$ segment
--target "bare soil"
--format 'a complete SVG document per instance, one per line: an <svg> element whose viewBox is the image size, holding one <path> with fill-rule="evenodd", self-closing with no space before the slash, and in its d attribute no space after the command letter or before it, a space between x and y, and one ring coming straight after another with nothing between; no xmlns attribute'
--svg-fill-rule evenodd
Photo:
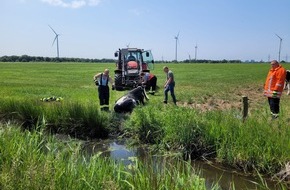
<svg viewBox="0 0 290 190"><path fill-rule="evenodd" d="M184 102L181 101L177 103L180 106L189 107L195 109L197 109L203 112L205 111L218 110L228 110L232 109L241 110L243 105L242 99L243 95L248 97L249 108L254 109L258 109L265 103L266 99L267 98L263 96L263 89L262 87L254 86L248 86L248 87L240 89L238 88L233 90L228 97L224 98L219 98L219 95L208 95L204 97L203 98L202 102L193 101L192 103Z"/></svg>

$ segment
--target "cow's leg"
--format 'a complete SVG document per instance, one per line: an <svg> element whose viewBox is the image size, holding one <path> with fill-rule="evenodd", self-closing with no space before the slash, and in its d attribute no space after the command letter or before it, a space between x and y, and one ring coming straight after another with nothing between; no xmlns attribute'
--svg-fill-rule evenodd
<svg viewBox="0 0 290 190"><path fill-rule="evenodd" d="M288 81L287 86L287 95L289 95L290 93L290 83Z"/></svg>
<svg viewBox="0 0 290 190"><path fill-rule="evenodd" d="M142 102L142 105L145 105L144 98L142 96L139 100L141 104Z"/></svg>

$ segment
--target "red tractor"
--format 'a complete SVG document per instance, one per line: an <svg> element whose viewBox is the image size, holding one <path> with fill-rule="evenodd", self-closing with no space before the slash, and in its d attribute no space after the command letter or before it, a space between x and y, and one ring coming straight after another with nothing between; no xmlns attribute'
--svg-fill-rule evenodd
<svg viewBox="0 0 290 190"><path fill-rule="evenodd" d="M153 69L154 62L153 57L150 50L144 51L143 49L131 48L126 48L122 49L119 49L119 50L115 52L115 57L119 57L116 63L115 78L115 88L116 90L120 90L131 89L141 83L141 73L144 72L150 72L150 69Z"/></svg>

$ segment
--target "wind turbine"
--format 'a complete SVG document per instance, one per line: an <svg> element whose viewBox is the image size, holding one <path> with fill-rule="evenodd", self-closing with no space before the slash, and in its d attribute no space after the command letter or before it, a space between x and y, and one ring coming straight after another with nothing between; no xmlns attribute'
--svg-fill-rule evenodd
<svg viewBox="0 0 290 190"><path fill-rule="evenodd" d="M280 39L279 48L279 57L278 61L280 62L280 56L281 50L282 38L280 36L276 34L276 36Z"/></svg>
<svg viewBox="0 0 290 190"><path fill-rule="evenodd" d="M176 41L176 48L175 51L176 49L175 54L175 59L177 63L177 45L179 37L179 31L176 37L175 35L174 38Z"/></svg>
<svg viewBox="0 0 290 190"><path fill-rule="evenodd" d="M196 43L195 50L195 62L197 58L197 49L198 47Z"/></svg>
<svg viewBox="0 0 290 190"><path fill-rule="evenodd" d="M54 40L52 44L53 47L54 44L56 40L57 43L57 58L59 58L59 45L58 38L59 34L57 34L53 28L49 25L48 25L55 34L55 36Z"/></svg>
<svg viewBox="0 0 290 190"><path fill-rule="evenodd" d="M125 46L128 48L129 48L130 44L130 42Z"/></svg>

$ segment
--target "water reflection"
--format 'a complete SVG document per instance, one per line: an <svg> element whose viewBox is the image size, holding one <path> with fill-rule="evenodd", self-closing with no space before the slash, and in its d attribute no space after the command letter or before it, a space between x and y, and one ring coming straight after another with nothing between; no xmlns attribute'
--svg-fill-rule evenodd
<svg viewBox="0 0 290 190"><path fill-rule="evenodd" d="M90 155L99 154L102 156L108 157L112 159L116 162L125 164L126 165L134 164L133 158L137 157L141 161L145 161L152 160L152 165L155 169L159 168L160 169L165 161L164 157L156 156L149 155L146 147L127 147L125 140L115 140L106 139L108 140L96 141L92 141L85 143L84 150ZM251 176L246 176L246 175L235 170L224 167L220 165L209 163L202 161L192 161L191 164L196 171L200 171L200 176L205 178L207 188L210 189L214 184L218 183L221 188L225 190L231 189L234 183L235 190L244 189L260 189L256 184L260 184L262 182L260 180ZM268 188L274 190L279 188L274 186L276 185L272 182L268 182ZM172 166L175 159L169 159L165 162L170 162Z"/></svg>
<svg viewBox="0 0 290 190"><path fill-rule="evenodd" d="M257 185L257 184L261 184L261 183L260 179L254 177L249 175L248 176L236 170L224 167L224 166L216 164L217 163L213 164L211 162L199 161L192 161L192 166L201 172L200 176L206 179L206 185L208 188L210 187L217 182L220 186L223 189L227 190L234 186L236 190L241 189L250 189L248 190L254 189L258 189L262 188ZM275 184L273 182L267 181L268 187L270 189L274 190L279 188L275 188Z"/></svg>
<svg viewBox="0 0 290 190"><path fill-rule="evenodd" d="M125 165L133 164L132 162L132 158L137 157L142 160L142 159L147 157L148 155L145 153L147 152L146 147L137 147L131 148L126 145L126 140L106 139L107 140L95 141L91 141L84 144L83 150L89 155L100 154L101 156L108 157L112 159L116 162L118 163L122 163Z"/></svg>

